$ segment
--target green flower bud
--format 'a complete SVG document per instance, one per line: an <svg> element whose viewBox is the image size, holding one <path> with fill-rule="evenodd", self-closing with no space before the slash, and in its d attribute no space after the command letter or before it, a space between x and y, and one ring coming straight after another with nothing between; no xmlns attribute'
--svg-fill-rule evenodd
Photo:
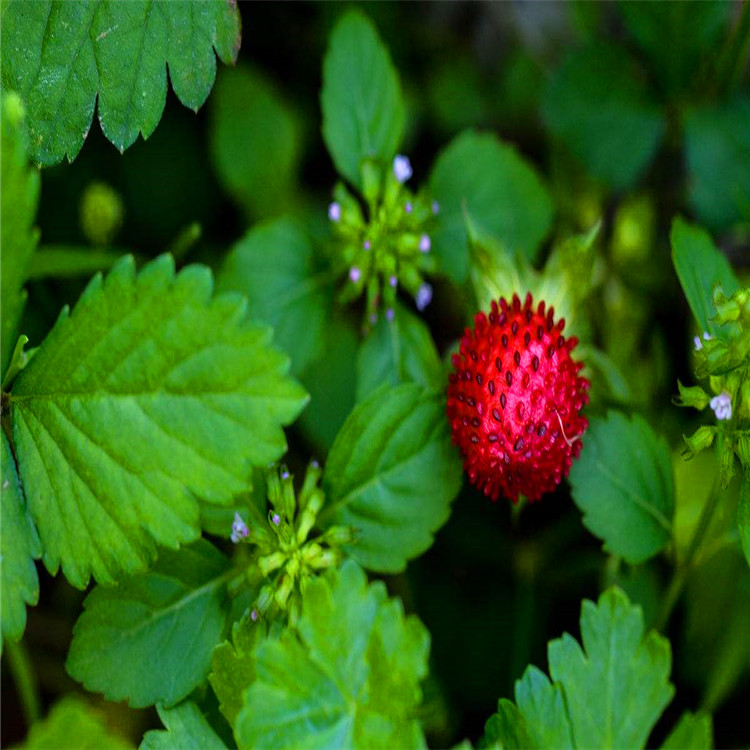
<svg viewBox="0 0 750 750"><path fill-rule="evenodd" d="M280 568L285 562L287 558L285 554L279 551L269 554L258 559L258 566L263 576L267 576L270 573Z"/></svg>
<svg viewBox="0 0 750 750"><path fill-rule="evenodd" d="M678 406L689 407L695 408L701 410L705 409L709 402L710 397L703 389L698 386L688 387L683 386L678 379L679 396L673 399L673 403Z"/></svg>
<svg viewBox="0 0 750 750"><path fill-rule="evenodd" d="M728 444L724 449L721 456L719 476L721 485L723 489L726 489L735 473L734 464L735 459L734 452Z"/></svg>
<svg viewBox="0 0 750 750"><path fill-rule="evenodd" d="M683 436L687 449L683 454L686 458L690 458L694 455L711 446L715 437L717 430L716 426L701 426L691 437Z"/></svg>
<svg viewBox="0 0 750 750"><path fill-rule="evenodd" d="M110 244L123 224L125 211L123 202L118 193L108 185L100 182L93 182L86 189L81 200L80 213L80 221L82 232L90 243L97 246L106 246Z"/></svg>

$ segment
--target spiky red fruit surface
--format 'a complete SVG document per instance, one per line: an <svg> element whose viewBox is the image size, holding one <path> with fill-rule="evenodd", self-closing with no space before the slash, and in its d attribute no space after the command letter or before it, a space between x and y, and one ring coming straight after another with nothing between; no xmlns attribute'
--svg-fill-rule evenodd
<svg viewBox="0 0 750 750"><path fill-rule="evenodd" d="M532 501L553 490L568 473L573 459L578 456L582 448L581 437L589 423L579 412L588 401L589 381L578 374L584 365L572 359L571 352L579 341L574 337L567 339L562 335L565 319L555 322L553 307L546 311L543 300L535 310L531 294L527 294L524 305L516 294L510 304L504 299L493 303L490 314L477 313L474 330L467 328L458 354L453 356L455 372L451 373L447 394L447 412L454 442L465 456L464 466L472 483L495 501L501 493L516 503L521 493Z"/></svg>

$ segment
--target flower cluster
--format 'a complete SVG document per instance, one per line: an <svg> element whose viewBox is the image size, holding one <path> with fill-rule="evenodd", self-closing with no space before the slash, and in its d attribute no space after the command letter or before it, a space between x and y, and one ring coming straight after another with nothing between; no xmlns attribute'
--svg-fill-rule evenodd
<svg viewBox="0 0 750 750"><path fill-rule="evenodd" d="M311 536L319 513L324 503L324 495L319 486L321 471L319 464L315 460L309 464L299 493L295 493L293 476L283 467L271 468L266 474L266 488L269 507L265 518L260 514L255 506L248 507L247 521L237 512L234 517L231 538L234 543L247 542L254 547L246 574L251 584L259 586L259 593L251 608L250 616L253 621L261 617L273 617L276 613L286 611L293 622L298 614L303 589L311 577L339 564L344 557L342 547L355 541L353 530L347 527L331 527L321 534Z"/></svg>
<svg viewBox="0 0 750 750"><path fill-rule="evenodd" d="M721 475L722 484L726 486L733 473L734 454L738 457L744 468L750 468L750 461L746 448L750 432L750 289L740 289L730 297L726 297L721 288L716 288L713 299L716 314L711 321L715 326L715 336L706 332L694 338L696 374L699 379L708 381L708 391L699 386L686 387L679 383L679 395L675 400L676 404L703 410L708 406L714 413L716 424L701 426L693 435L685 438L687 448L685 454L689 457L711 445L720 433L723 438L722 470Z"/></svg>
<svg viewBox="0 0 750 750"><path fill-rule="evenodd" d="M334 189L334 201L329 205L328 214L337 243L333 259L335 271L346 280L340 296L341 302L348 303L365 294L367 321L374 325L381 311L390 321L393 317L398 288L402 288L413 297L418 310L424 310L432 298L432 286L424 280L424 274L435 271L430 228L440 209L436 201L431 201L422 193L415 195L405 186L412 175L412 168L407 156L397 155L384 175L375 162L366 162L362 169L364 206L341 182Z"/></svg>

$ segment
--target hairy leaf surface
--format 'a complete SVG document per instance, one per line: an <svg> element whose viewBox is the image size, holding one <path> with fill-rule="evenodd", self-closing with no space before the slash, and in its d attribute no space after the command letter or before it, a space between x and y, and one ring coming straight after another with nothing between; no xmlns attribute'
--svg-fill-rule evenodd
<svg viewBox="0 0 750 750"><path fill-rule="evenodd" d="M99 122L106 137L121 151L131 146L140 132L146 139L154 130L161 117L167 95L167 71L178 100L196 111L209 95L216 73L215 53L226 63L235 62L240 43L239 13L235 3L228 0L172 0L158 3L151 0L41 0L32 3L10 0L3 5L2 87L19 91L28 110L31 153L33 159L44 166L58 163L66 156L70 161L78 154L89 131L98 97Z"/></svg>
<svg viewBox="0 0 750 750"><path fill-rule="evenodd" d="M197 497L214 504L228 504L236 494L250 487L250 466L264 466L280 457L287 448L282 426L295 418L306 401L304 391L286 375L288 360L270 345L270 331L246 325L244 299L230 294L211 299L212 282L209 270L191 265L175 276L172 258L163 255L136 275L132 259L123 259L105 279L94 277L71 314L66 310L15 383L10 399L21 480L42 541L45 564L53 574L60 565L72 585L85 587L91 573L101 583L113 583L123 574L143 570L155 555L155 543L173 548L196 539L200 530Z"/></svg>
<svg viewBox="0 0 750 750"><path fill-rule="evenodd" d="M163 551L153 570L121 582L116 588L96 586L84 602L84 611L77 621L66 665L68 672L91 692L101 692L110 701L127 700L132 707L142 707L160 703L173 705L182 700L205 679L209 669L212 650L221 639L225 630L228 609L226 587L231 571L227 559L204 539L177 552Z"/></svg>
<svg viewBox="0 0 750 750"><path fill-rule="evenodd" d="M443 396L408 382L391 389L378 389L352 411L338 435L329 455L324 474L324 485L328 504L320 518L323 525L342 525L354 527L358 533L357 542L348 551L363 567L381 572L398 572L404 569L408 560L422 553L432 544L433 535L448 518L451 503L460 488L462 478L461 461L451 442Z"/></svg>

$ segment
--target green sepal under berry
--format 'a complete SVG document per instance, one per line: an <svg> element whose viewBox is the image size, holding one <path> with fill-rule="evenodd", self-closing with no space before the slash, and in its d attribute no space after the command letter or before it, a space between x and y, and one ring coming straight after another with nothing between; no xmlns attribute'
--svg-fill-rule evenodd
<svg viewBox="0 0 750 750"><path fill-rule="evenodd" d="M188 266L176 275L171 256L162 256L136 272L132 258L126 257L105 277L95 276L70 314L66 307L29 364L18 374L9 397L19 473L42 542L45 566L54 574L60 565L71 584L83 588L92 574L100 582L112 584L125 574L144 570L155 557L157 543L172 548L195 540L201 532L197 497L214 504L228 504L236 494L249 489L251 466L265 465L284 454L286 442L282 428L297 416L308 399L300 386L287 376L289 361L271 345L271 331L246 323L244 298L231 294L212 297L212 275L206 267Z"/></svg>

